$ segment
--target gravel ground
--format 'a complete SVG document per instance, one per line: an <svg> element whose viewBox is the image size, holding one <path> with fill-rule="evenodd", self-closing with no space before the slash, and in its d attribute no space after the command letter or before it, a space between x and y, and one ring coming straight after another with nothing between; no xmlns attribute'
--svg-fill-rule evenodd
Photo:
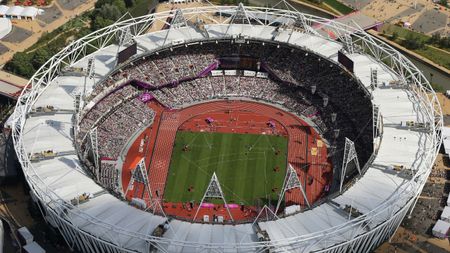
<svg viewBox="0 0 450 253"><path fill-rule="evenodd" d="M59 4L63 9L68 10L72 10L76 8L79 5L87 2L87 0L57 0Z"/></svg>
<svg viewBox="0 0 450 253"><path fill-rule="evenodd" d="M404 17L408 17L414 14L422 11L425 6L422 4L418 4L417 7L417 9L410 7L403 11L390 18L385 21L387 22L391 22L394 20L400 19Z"/></svg>
<svg viewBox="0 0 450 253"><path fill-rule="evenodd" d="M441 28L446 27L447 23L447 15L438 11L434 10L426 10L412 25L412 29L425 33L429 33Z"/></svg>
<svg viewBox="0 0 450 253"><path fill-rule="evenodd" d="M62 15L62 13L58 8L56 5L52 5L51 7L47 8L44 9L44 11L43 15L40 15L36 18L39 20L47 24L51 23L57 19Z"/></svg>
<svg viewBox="0 0 450 253"><path fill-rule="evenodd" d="M9 51L8 47L7 47L2 44L0 44L0 55L1 55Z"/></svg>
<svg viewBox="0 0 450 253"><path fill-rule="evenodd" d="M10 34L9 34L1 40L3 41L11 43L18 43L23 41L32 35L32 32L16 26L13 26L13 28Z"/></svg>

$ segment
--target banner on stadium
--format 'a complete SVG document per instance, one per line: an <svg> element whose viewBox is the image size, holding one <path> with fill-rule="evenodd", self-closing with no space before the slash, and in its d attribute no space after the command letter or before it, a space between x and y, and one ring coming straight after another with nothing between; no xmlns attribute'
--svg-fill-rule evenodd
<svg viewBox="0 0 450 253"><path fill-rule="evenodd" d="M257 74L256 73L255 71L244 70L244 76L253 77Z"/></svg>
<svg viewBox="0 0 450 253"><path fill-rule="evenodd" d="M222 76L223 75L223 71L221 70L213 70L212 72L211 70L211 75L214 76Z"/></svg>
<svg viewBox="0 0 450 253"><path fill-rule="evenodd" d="M226 70L224 71L226 76L235 76L237 72L236 70Z"/></svg>
<svg viewBox="0 0 450 253"><path fill-rule="evenodd" d="M260 78L268 78L268 73L264 72L257 72L256 76Z"/></svg>

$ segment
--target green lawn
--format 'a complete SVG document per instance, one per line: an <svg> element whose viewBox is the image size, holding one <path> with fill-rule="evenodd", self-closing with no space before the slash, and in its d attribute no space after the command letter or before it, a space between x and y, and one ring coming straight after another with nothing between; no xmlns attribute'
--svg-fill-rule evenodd
<svg viewBox="0 0 450 253"><path fill-rule="evenodd" d="M386 23L387 24L383 24L382 30L381 32L387 35L392 35L393 33L397 33L398 37L402 38L406 38L410 34L414 36L419 40L423 42L427 42L430 38L430 36L404 28L397 25Z"/></svg>
<svg viewBox="0 0 450 253"><path fill-rule="evenodd" d="M336 0L324 0L324 3L328 4L330 6L336 10L343 14L348 14L354 11L352 8Z"/></svg>
<svg viewBox="0 0 450 253"><path fill-rule="evenodd" d="M430 47L426 47L419 49L413 51L431 60L439 65L440 65L448 69L450 69L450 53L443 52L435 48Z"/></svg>
<svg viewBox="0 0 450 253"><path fill-rule="evenodd" d="M170 168L164 195L165 201L170 202L200 201L208 185L212 175L215 171L228 203L243 203L247 205L256 204L260 200L267 204L267 199L277 200L277 193L281 190L286 171L287 153L287 145L288 141L286 137L267 135L219 133L208 133L179 131L177 134L171 160ZM221 200L208 200L208 202L221 203ZM182 149L188 144L188 152ZM277 192L273 192L272 188L278 188ZM273 171L278 165L279 171ZM192 186L194 191L187 191Z"/></svg>
<svg viewBox="0 0 450 253"><path fill-rule="evenodd" d="M129 9L130 14L134 17L137 17L149 14L150 9L154 6L156 6L156 3L153 2L156 0L135 0L134 5L131 9Z"/></svg>

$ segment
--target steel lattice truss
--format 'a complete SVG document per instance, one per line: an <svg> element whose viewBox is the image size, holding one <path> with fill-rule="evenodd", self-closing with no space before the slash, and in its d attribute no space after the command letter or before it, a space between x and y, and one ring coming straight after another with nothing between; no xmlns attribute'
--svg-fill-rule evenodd
<svg viewBox="0 0 450 253"><path fill-rule="evenodd" d="M16 108L12 116L12 135L16 152L23 169L25 177L35 198L44 204L45 212L49 218L60 230L67 242L74 247L75 243L84 243L88 251L96 251L93 247L100 247L101 251L131 251L114 238L120 234L141 241L163 252L167 252L167 245L189 247L217 252L228 250L252 251L261 252L267 249L282 249L289 246L302 249L307 252L322 242L336 240L336 245L330 249L339 252L351 251L358 245L367 241L376 245L394 231L408 211L412 210L431 170L441 143L440 129L443 124L442 112L435 93L422 73L405 57L388 45L362 31L334 21L298 12L293 9L285 10L240 6L210 6L183 10L182 14L187 22L196 20L200 18L211 24L229 26L235 16L250 21L251 25L269 27L278 22L285 23L288 30L301 27L302 32L315 36L323 36L314 31L313 26L320 25L335 33L340 38L345 38L346 47L357 52L363 52L396 73L417 101L417 105L424 113L426 122L430 123L430 135L432 146L428 148L422 163L414 166L421 166L414 169L415 174L398 188L397 192L376 208L343 224L321 231L305 235L297 235L283 239L242 244L194 244L188 241L163 238L124 229L89 215L70 203L66 202L55 192L47 186L37 173L28 155L23 139L23 131L28 114L39 97L65 67L71 66L89 54L93 50L101 50L121 37L127 40L146 34L151 26L158 23L170 26L166 19L180 13L168 11L120 21L110 26L90 34L72 43L55 55L35 73L18 99ZM75 226L74 219L84 220L86 224L103 228L108 231L106 235L112 243L106 243L97 236L83 232L83 228ZM356 232L341 240L333 238L341 238L343 229L354 228L354 231L366 231L361 234ZM273 15L272 21L262 21L255 16ZM165 41L161 47L170 46L170 41ZM221 13L236 13L236 15L225 16ZM227 31L222 38L231 38ZM255 35L255 39L263 36ZM400 202L406 205L398 206Z"/></svg>

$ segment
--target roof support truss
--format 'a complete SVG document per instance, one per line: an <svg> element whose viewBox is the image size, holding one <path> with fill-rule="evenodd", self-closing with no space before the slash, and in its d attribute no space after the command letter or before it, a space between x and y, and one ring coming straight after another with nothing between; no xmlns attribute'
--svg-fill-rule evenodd
<svg viewBox="0 0 450 253"><path fill-rule="evenodd" d="M340 192L342 192L343 183L344 183L348 166L353 161L355 165L360 175L361 173L360 167L359 163L356 150L355 147L354 142L347 138L345 138L345 143L343 161L341 172L340 183Z"/></svg>
<svg viewBox="0 0 450 253"><path fill-rule="evenodd" d="M280 205L284 198L285 193L290 190L292 189L299 188L304 199L308 207L310 207L310 204L307 198L305 190L301 182L298 177L297 173L291 164L289 164L282 190L282 191L279 198L276 209L275 208L275 213L278 213Z"/></svg>
<svg viewBox="0 0 450 253"><path fill-rule="evenodd" d="M194 216L193 220L195 221L196 218L205 199L208 198L221 198L223 201L231 220L234 221L226 201L222 190L219 181L215 172L214 172L212 176L209 184L201 201Z"/></svg>

